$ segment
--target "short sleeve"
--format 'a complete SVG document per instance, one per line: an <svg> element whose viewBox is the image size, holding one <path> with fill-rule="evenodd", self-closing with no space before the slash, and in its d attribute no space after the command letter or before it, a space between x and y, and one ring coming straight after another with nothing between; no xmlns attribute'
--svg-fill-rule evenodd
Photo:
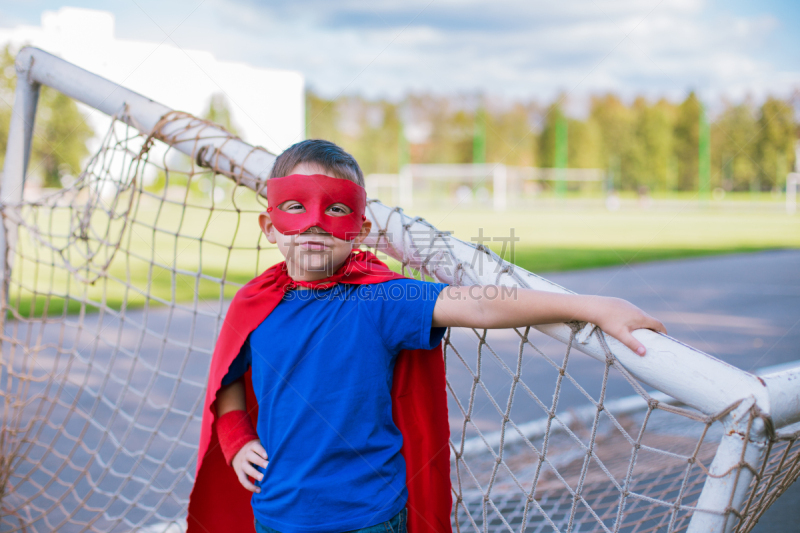
<svg viewBox="0 0 800 533"><path fill-rule="evenodd" d="M399 279L380 283L359 286L359 296L369 317L388 350L393 353L406 349L431 349L440 343L447 328L432 327L432 315L439 293L448 285L409 279Z"/></svg>
<svg viewBox="0 0 800 533"><path fill-rule="evenodd" d="M229 385L244 375L250 366L252 357L250 342L250 337L248 336L239 353L229 367L228 371L221 383L224 386Z"/></svg>

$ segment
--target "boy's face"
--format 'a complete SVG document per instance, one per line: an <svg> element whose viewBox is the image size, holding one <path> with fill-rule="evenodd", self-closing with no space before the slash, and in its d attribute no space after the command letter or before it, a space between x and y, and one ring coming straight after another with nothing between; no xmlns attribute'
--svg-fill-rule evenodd
<svg viewBox="0 0 800 533"><path fill-rule="evenodd" d="M259 215L259 224L269 242L277 245L281 253L285 257L289 274L294 280L310 281L327 277L333 274L345 260L355 246L364 240L371 230L371 222L365 219L360 232L354 240L348 241L335 237L315 225L301 234L285 235L277 231L268 212ZM328 170L315 163L299 163L289 174L311 175L318 174L329 175ZM273 207L289 213L304 213L303 205L292 199ZM329 216L343 216L351 213L350 208L340 202L327 207L325 214Z"/></svg>

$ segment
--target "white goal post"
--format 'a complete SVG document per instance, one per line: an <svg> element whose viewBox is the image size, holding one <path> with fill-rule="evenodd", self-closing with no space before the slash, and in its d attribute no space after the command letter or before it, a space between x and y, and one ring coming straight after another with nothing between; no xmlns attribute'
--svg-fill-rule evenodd
<svg viewBox="0 0 800 533"><path fill-rule="evenodd" d="M645 330L636 331L634 336L646 345L649 355L642 358L589 324L551 324L535 328L606 365L632 377L651 409L671 403L684 405L708 417L708 423L719 420L725 428L686 529L692 533L727 532L743 526L755 505L756 485L763 477L766 458L778 435L795 435L800 417L800 367L759 377L725 363L665 335ZM23 188L29 157L39 86L45 85L117 119L189 156L200 167L208 168L265 197L265 180L276 157L265 150L255 148L225 131L186 115L168 117L173 110L38 49L25 48L17 55L17 87L0 193L3 222L0 243L4 256L2 302L8 302L21 216L17 214L23 202ZM404 267L429 276L441 282L460 285L490 284L566 293L566 289L502 260L488 248L455 239L421 219L406 215L403 211L370 200L367 214L376 229L365 244L398 260ZM10 457L19 428L10 422L16 399L10 390L3 394L4 411L0 423L0 455ZM501 505L490 501L494 497L487 492L483 505L483 530L512 530L511 520L504 517ZM500 464L503 460L503 440L509 417L507 411L502 421L499 453L490 435L478 432L478 448L484 443ZM598 516L598 530L619 531L625 504L619 504L615 520ZM546 514L531 490L522 524L523 529L530 513ZM453 444L453 464L459 464L468 453L464 438ZM461 519L462 491L454 487L457 525ZM0 334L11 328L5 304L0 315ZM561 479L557 466L546 461L546 452L537 449L540 459ZM596 421L605 408L602 397L593 408ZM488 525L491 511L500 516L497 527ZM512 429L524 438L533 438L518 424ZM463 523L478 529L476 520L467 515ZM569 497L577 503L583 496L578 488ZM679 498L674 505L674 514L685 511ZM557 418L554 404L545 426ZM644 388L655 389L664 395L646 395ZM7 483L11 474L0 472L0 482ZM0 498L9 496L8 487L0 487ZM566 530L572 528L575 503ZM619 488L623 502L629 489ZM9 526L0 515L0 530ZM11 364L0 354L0 365ZM667 527L671 531L676 520L674 516ZM465 413L465 428L471 418ZM634 456L639 447L638 441L633 447ZM587 453L592 456L593 439ZM770 488L758 493L763 498ZM512 381L519 382L519 370Z"/></svg>
<svg viewBox="0 0 800 533"><path fill-rule="evenodd" d="M512 166L499 163L475 164L409 164L403 166L398 174L371 174L365 177L368 189L385 187L392 190L392 196L398 203L406 208L413 207L415 180L431 182L460 182L469 183L473 188L482 183L492 183L492 206L495 211L504 211L508 206L509 193L516 194L521 183L525 181L604 182L607 177L602 169L588 168L543 168Z"/></svg>

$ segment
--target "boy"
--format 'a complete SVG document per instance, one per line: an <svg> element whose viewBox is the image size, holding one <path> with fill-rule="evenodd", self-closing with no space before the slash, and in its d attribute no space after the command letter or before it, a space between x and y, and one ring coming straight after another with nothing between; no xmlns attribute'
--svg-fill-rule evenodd
<svg viewBox="0 0 800 533"><path fill-rule="evenodd" d="M409 519L415 532L449 530L449 491L440 484L422 503L437 508L438 516L426 515L415 496L413 509L405 487L426 467L424 461L406 475L406 461L416 461L412 450L426 441L400 432L394 386L411 356L401 355L410 350L430 350L410 389L434 389L429 412L438 420L429 431L446 436L446 424L437 413L444 399L443 376L431 386L422 382L433 374L443 374L439 345L447 327L504 328L577 320L594 323L642 356L645 348L630 334L634 329L647 328L665 332L663 325L626 301L610 298L556 294L532 290L484 291L400 278L368 252L356 253L353 249L367 237L372 227L364 214L366 200L362 172L353 158L331 142L312 140L293 145L276 160L268 184L268 209L258 220L266 237L286 259L240 289L229 310L215 350L206 402L197 481L190 505L190 529L208 530L208 522L194 517L209 510L198 504L198 484L212 476L219 480L233 472L241 486L251 492L257 533L365 532L382 531L404 533ZM205 475L199 466L209 465L216 448L210 421L213 416L225 464L233 468ZM259 409L253 430L247 400L251 384ZM220 491L219 498L230 498L233 511L228 526L244 512L228 491ZM442 456L433 445L431 465ZM405 427L430 423L419 418Z"/></svg>

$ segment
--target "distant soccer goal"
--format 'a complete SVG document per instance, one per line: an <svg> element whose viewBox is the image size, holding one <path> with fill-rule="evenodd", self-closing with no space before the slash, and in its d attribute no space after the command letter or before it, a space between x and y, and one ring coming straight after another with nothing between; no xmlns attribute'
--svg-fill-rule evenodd
<svg viewBox="0 0 800 533"><path fill-rule="evenodd" d="M786 213L792 215L797 212L797 193L798 183L800 183L800 173L793 172L787 175L786 184Z"/></svg>
<svg viewBox="0 0 800 533"><path fill-rule="evenodd" d="M593 183L602 189L607 179L604 169L582 168L543 168L512 166L496 163L481 164L419 164L405 165L398 174L369 174L366 178L368 193L391 198L391 202L406 208L413 207L415 198L426 192L430 201L443 196L455 196L455 201L464 206L472 205L473 198L477 196L477 202L489 205L495 210L502 211L511 205L509 198L515 199L540 192L543 183L554 184L570 184ZM433 188L443 189L434 193Z"/></svg>
<svg viewBox="0 0 800 533"><path fill-rule="evenodd" d="M231 297L241 285L279 259L278 251L260 236L255 217L265 208L265 180L275 158L211 123L170 109L37 49L25 48L17 58L18 84L0 196L3 221L0 246L4 253L0 305L0 400L0 531L118 531L177 532L185 527L189 492L193 484L204 391L211 351ZM452 526L458 532L746 532L800 475L800 370L794 369L759 377L730 366L669 337L646 330L635 333L651 354L642 359L589 323L572 323L503 330L448 329L444 343L451 432ZM489 284L567 293L563 288L504 261L486 247L460 241L396 207L370 199L367 213L375 228L367 243L408 275L458 285ZM22 196L39 84L48 85L114 118L99 148L73 185L32 201ZM231 190L223 197L202 193L224 183ZM161 176L164 187L152 188L152 175Z"/></svg>

